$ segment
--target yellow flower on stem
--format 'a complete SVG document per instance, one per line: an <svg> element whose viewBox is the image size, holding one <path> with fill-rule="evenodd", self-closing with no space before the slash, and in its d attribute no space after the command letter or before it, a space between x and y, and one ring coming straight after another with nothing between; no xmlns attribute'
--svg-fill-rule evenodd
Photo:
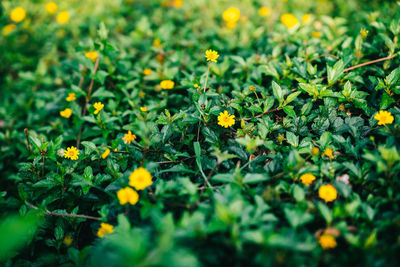
<svg viewBox="0 0 400 267"><path fill-rule="evenodd" d="M76 94L74 93L69 93L67 99L66 97L66 101L71 102L71 101L75 101L76 99Z"/></svg>
<svg viewBox="0 0 400 267"><path fill-rule="evenodd" d="M143 74L146 76L147 76L151 75L152 71L150 68L147 68L143 70Z"/></svg>
<svg viewBox="0 0 400 267"><path fill-rule="evenodd" d="M205 56L207 59L207 61L211 61L216 63L219 56L218 52L210 49L205 51Z"/></svg>
<svg viewBox="0 0 400 267"><path fill-rule="evenodd" d="M100 102L96 102L93 106L95 109L94 113L95 115L98 114L103 108L104 106L105 105Z"/></svg>
<svg viewBox="0 0 400 267"><path fill-rule="evenodd" d="M126 188L121 189L117 192L117 196L121 205L124 205L128 203L132 205L134 205L138 202L139 198L139 196L137 192L131 188L130 187L126 187Z"/></svg>
<svg viewBox="0 0 400 267"><path fill-rule="evenodd" d="M318 193L320 198L326 201L326 202L330 202L334 201L337 197L337 191L335 187L330 184L326 184L328 185L322 185L319 189Z"/></svg>
<svg viewBox="0 0 400 267"><path fill-rule="evenodd" d="M65 236L63 240L63 242L66 246L70 246L73 242L73 238L70 236Z"/></svg>
<svg viewBox="0 0 400 267"><path fill-rule="evenodd" d="M98 52L96 51L89 51L85 53L85 57L91 60L93 61L91 62L95 62L98 56Z"/></svg>
<svg viewBox="0 0 400 267"><path fill-rule="evenodd" d="M50 2L46 3L45 7L46 11L50 14L55 14L57 12L58 8L57 4L54 2Z"/></svg>
<svg viewBox="0 0 400 267"><path fill-rule="evenodd" d="M196 83L194 84L193 85L194 88L198 88L199 86L200 85Z"/></svg>
<svg viewBox="0 0 400 267"><path fill-rule="evenodd" d="M381 125L392 124L394 120L394 118L391 114L390 112L381 110L379 112L375 114L374 119L377 120L378 120L378 125Z"/></svg>
<svg viewBox="0 0 400 267"><path fill-rule="evenodd" d="M165 80L161 81L160 85L162 89L172 89L174 88L174 84L175 84L173 81L169 80Z"/></svg>
<svg viewBox="0 0 400 267"><path fill-rule="evenodd" d="M337 243L334 236L329 234L322 234L318 239L319 244L320 244L323 249L331 249L336 247L337 245Z"/></svg>
<svg viewBox="0 0 400 267"><path fill-rule="evenodd" d="M231 7L229 8L223 12L222 17L225 22L230 23L236 23L240 18L240 10L238 8L234 7Z"/></svg>
<svg viewBox="0 0 400 267"><path fill-rule="evenodd" d="M59 13L56 18L57 22L61 24L65 24L69 22L70 16L69 12L67 11L63 11Z"/></svg>
<svg viewBox="0 0 400 267"><path fill-rule="evenodd" d="M71 159L72 160L78 160L78 156L80 153L78 149L76 147L72 146L70 147L68 147L67 150L64 151L64 157L67 158Z"/></svg>
<svg viewBox="0 0 400 267"><path fill-rule="evenodd" d="M283 24L290 29L291 28L292 28L299 24L299 22L297 18L292 14L288 13L281 15L281 20L282 24Z"/></svg>
<svg viewBox="0 0 400 267"><path fill-rule="evenodd" d="M315 156L319 154L319 149L317 147L313 147L311 153L311 154Z"/></svg>
<svg viewBox="0 0 400 267"><path fill-rule="evenodd" d="M258 14L260 17L264 17L269 16L272 12L272 10L268 7L264 6L258 9Z"/></svg>
<svg viewBox="0 0 400 267"><path fill-rule="evenodd" d="M101 223L101 227L99 228L97 233L98 237L102 238L106 235L114 232L113 225L112 225L105 223Z"/></svg>
<svg viewBox="0 0 400 267"><path fill-rule="evenodd" d="M140 110L143 112L147 112L148 108L147 110L147 107L140 107Z"/></svg>
<svg viewBox="0 0 400 267"><path fill-rule="evenodd" d="M110 151L111 153L110 149L107 148L102 154L101 156L103 160L104 159L110 154Z"/></svg>
<svg viewBox="0 0 400 267"><path fill-rule="evenodd" d="M315 31L311 33L311 36L315 38L320 38L321 37L321 33L317 31Z"/></svg>
<svg viewBox="0 0 400 267"><path fill-rule="evenodd" d="M13 9L10 14L10 19L15 22L18 23L24 20L26 16L26 10L22 7L18 7L14 9Z"/></svg>
<svg viewBox="0 0 400 267"><path fill-rule="evenodd" d="M15 24L9 24L5 26L4 26L2 30L3 35L6 36L10 34L11 33L17 29L15 28L17 28Z"/></svg>
<svg viewBox="0 0 400 267"><path fill-rule="evenodd" d="M327 148L322 155L322 156L326 156L330 158L330 159L334 159L333 152L333 150L329 148Z"/></svg>
<svg viewBox="0 0 400 267"><path fill-rule="evenodd" d="M133 171L129 178L129 185L133 187L137 190L142 190L151 185L152 185L152 178L150 172L145 169L146 168L141 167Z"/></svg>
<svg viewBox="0 0 400 267"><path fill-rule="evenodd" d="M225 110L222 114L222 111L218 117L218 125L222 125L220 126L227 128L235 124L235 119L234 121L235 116L230 114L229 114L227 110Z"/></svg>
<svg viewBox="0 0 400 267"><path fill-rule="evenodd" d="M302 175L301 175L300 179L302 183L306 185L307 186L311 185L312 183L316 178L313 174L307 173Z"/></svg>
<svg viewBox="0 0 400 267"><path fill-rule="evenodd" d="M136 139L136 135L132 134L133 133L129 130L127 134L126 133L122 139L122 141L123 139L125 144L127 143L129 144Z"/></svg>
<svg viewBox="0 0 400 267"><path fill-rule="evenodd" d="M161 47L162 46L160 38L157 38L153 40L153 46L157 47Z"/></svg>
<svg viewBox="0 0 400 267"><path fill-rule="evenodd" d="M60 115L65 118L69 118L72 114L72 110L69 108L64 109L66 110L60 111Z"/></svg>

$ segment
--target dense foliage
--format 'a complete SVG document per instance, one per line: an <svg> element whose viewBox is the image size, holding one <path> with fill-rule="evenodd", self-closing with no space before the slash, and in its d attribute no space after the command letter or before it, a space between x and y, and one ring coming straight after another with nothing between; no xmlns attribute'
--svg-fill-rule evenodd
<svg viewBox="0 0 400 267"><path fill-rule="evenodd" d="M231 1L193 0L159 0L15 1L3 0L1 4L0 67L0 263L9 266L321 266L398 266L400 249L400 121L400 7L397 1L325 0L312 1L252 0Z"/></svg>

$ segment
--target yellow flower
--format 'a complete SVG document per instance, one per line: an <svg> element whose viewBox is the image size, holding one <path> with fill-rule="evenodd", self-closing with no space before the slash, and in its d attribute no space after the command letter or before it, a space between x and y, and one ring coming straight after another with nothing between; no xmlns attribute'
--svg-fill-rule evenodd
<svg viewBox="0 0 400 267"><path fill-rule="evenodd" d="M319 153L319 149L317 147L313 147L311 152L313 156L314 155L318 155Z"/></svg>
<svg viewBox="0 0 400 267"><path fill-rule="evenodd" d="M258 12L259 16L264 17L265 17L270 15L272 11L269 7L264 6L260 8L259 7Z"/></svg>
<svg viewBox="0 0 400 267"><path fill-rule="evenodd" d="M297 18L292 14L286 13L281 16L281 21L286 27L291 28L295 27L299 22Z"/></svg>
<svg viewBox="0 0 400 267"><path fill-rule="evenodd" d="M66 246L70 246L72 244L73 240L74 239L70 236L65 236L63 240L63 242Z"/></svg>
<svg viewBox="0 0 400 267"><path fill-rule="evenodd" d="M121 189L117 192L117 196L121 205L126 205L124 204L130 203L131 205L135 205L138 201L139 200L139 196L137 192L131 188L130 187L126 187L126 188Z"/></svg>
<svg viewBox="0 0 400 267"><path fill-rule="evenodd" d="M321 37L321 33L316 31L315 31L311 33L312 37L316 38L320 38Z"/></svg>
<svg viewBox="0 0 400 267"><path fill-rule="evenodd" d="M65 99L69 102L76 100L76 94L74 93L69 93L67 98Z"/></svg>
<svg viewBox="0 0 400 267"><path fill-rule="evenodd" d="M137 190L142 190L151 185L152 185L152 178L150 172L145 169L146 168L141 167L132 172L132 173L129 178L129 185L133 187Z"/></svg>
<svg viewBox="0 0 400 267"><path fill-rule="evenodd" d="M105 105L100 102L96 102L93 106L95 109L94 113L95 115L98 114L103 108L104 106Z"/></svg>
<svg viewBox="0 0 400 267"><path fill-rule="evenodd" d="M327 148L322 155L322 156L326 156L330 158L330 159L334 159L333 152L333 150L329 148Z"/></svg>
<svg viewBox="0 0 400 267"><path fill-rule="evenodd" d="M366 38L368 34L368 30L367 30L364 28L360 30L360 33L363 39L365 39Z"/></svg>
<svg viewBox="0 0 400 267"><path fill-rule="evenodd" d="M157 47L161 47L162 46L160 38L157 38L153 40L153 46Z"/></svg>
<svg viewBox="0 0 400 267"><path fill-rule="evenodd" d="M9 24L5 26L4 26L2 30L3 35L6 36L13 32L16 28L16 25L14 24Z"/></svg>
<svg viewBox="0 0 400 267"><path fill-rule="evenodd" d="M198 88L199 86L200 85L196 83L192 86L195 88Z"/></svg>
<svg viewBox="0 0 400 267"><path fill-rule="evenodd" d="M59 13L56 18L58 23L63 24L69 23L68 22L70 18L70 15L68 11L63 11Z"/></svg>
<svg viewBox="0 0 400 267"><path fill-rule="evenodd" d="M307 173L302 175L301 175L300 179L302 183L308 186L312 184L312 183L316 178L313 174Z"/></svg>
<svg viewBox="0 0 400 267"><path fill-rule="evenodd" d="M224 21L232 23L237 22L240 18L240 10L238 8L234 7L231 7L229 8L223 12L222 17Z"/></svg>
<svg viewBox="0 0 400 267"><path fill-rule="evenodd" d="M107 148L102 154L101 156L103 160L104 159L110 154L110 151L111 153L110 149Z"/></svg>
<svg viewBox="0 0 400 267"><path fill-rule="evenodd" d="M133 133L129 130L127 134L125 134L123 138L121 139L123 139L125 144L127 143L129 144L136 139L136 135L132 134Z"/></svg>
<svg viewBox="0 0 400 267"><path fill-rule="evenodd" d="M143 70L143 74L147 76L150 75L151 75L152 71L151 69L147 68Z"/></svg>
<svg viewBox="0 0 400 267"><path fill-rule="evenodd" d="M302 22L305 23L309 22L311 18L311 14L306 14L302 16Z"/></svg>
<svg viewBox="0 0 400 267"><path fill-rule="evenodd" d="M173 0L173 6L176 8L181 8L183 3L183 0Z"/></svg>
<svg viewBox="0 0 400 267"><path fill-rule="evenodd" d="M114 148L114 152L117 152L119 150L116 148Z"/></svg>
<svg viewBox="0 0 400 267"><path fill-rule="evenodd" d="M161 81L160 85L162 89L173 89L175 83L173 81L169 80L165 80Z"/></svg>
<svg viewBox="0 0 400 267"><path fill-rule="evenodd" d="M337 191L335 187L330 184L326 184L328 185L322 185L319 189L319 197L327 202L330 202L336 199L337 197Z"/></svg>
<svg viewBox="0 0 400 267"><path fill-rule="evenodd" d="M337 244L334 236L333 236L329 234L322 234L318 239L319 244L320 244L323 249L331 249L337 246Z"/></svg>
<svg viewBox="0 0 400 267"><path fill-rule="evenodd" d="M223 114L222 111L218 117L218 125L222 125L220 126L227 128L235 124L235 119L234 121L235 116L234 115L230 115L226 109Z"/></svg>
<svg viewBox="0 0 400 267"><path fill-rule="evenodd" d="M64 109L66 110L60 111L60 115L65 118L69 118L72 114L72 110L69 108Z"/></svg>
<svg viewBox="0 0 400 267"><path fill-rule="evenodd" d="M89 51L85 53L85 57L91 60L93 61L91 62L95 62L98 56L98 52L96 51Z"/></svg>
<svg viewBox="0 0 400 267"><path fill-rule="evenodd" d="M97 233L98 237L102 238L106 235L114 232L113 225L112 225L105 223L101 223L101 227L99 228Z"/></svg>
<svg viewBox="0 0 400 267"><path fill-rule="evenodd" d="M139 97L143 98L145 95L146 94L142 91L140 91L138 95L139 95Z"/></svg>
<svg viewBox="0 0 400 267"><path fill-rule="evenodd" d="M78 155L80 154L79 150L76 147L72 146L70 147L68 147L67 150L64 151L64 157L66 158L70 158L72 160L76 160L78 159Z"/></svg>
<svg viewBox="0 0 400 267"><path fill-rule="evenodd" d="M250 86L249 89L250 91L255 92L256 91L256 87L254 86Z"/></svg>
<svg viewBox="0 0 400 267"><path fill-rule="evenodd" d="M45 7L46 11L50 14L55 14L57 12L58 8L57 4L54 2L50 2L46 3Z"/></svg>
<svg viewBox="0 0 400 267"><path fill-rule="evenodd" d="M210 49L205 51L205 56L207 59L207 61L217 62L217 59L219 56L218 52Z"/></svg>
<svg viewBox="0 0 400 267"><path fill-rule="evenodd" d="M147 112L148 108L147 110L147 107L140 107L140 110L143 112Z"/></svg>
<svg viewBox="0 0 400 267"><path fill-rule="evenodd" d="M392 124L394 120L394 118L391 114L390 112L381 110L379 112L375 114L374 119L378 120L378 125L381 125Z"/></svg>
<svg viewBox="0 0 400 267"><path fill-rule="evenodd" d="M13 9L10 14L10 19L15 22L17 23L22 21L24 20L26 16L26 12L24 8L22 7L18 7L14 9Z"/></svg>

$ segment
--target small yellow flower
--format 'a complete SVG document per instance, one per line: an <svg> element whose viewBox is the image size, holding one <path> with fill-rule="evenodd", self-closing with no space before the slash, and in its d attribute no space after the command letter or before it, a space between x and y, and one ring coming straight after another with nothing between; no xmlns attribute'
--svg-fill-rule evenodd
<svg viewBox="0 0 400 267"><path fill-rule="evenodd" d="M147 112L148 108L147 110L147 107L140 107L140 110L143 112Z"/></svg>
<svg viewBox="0 0 400 267"><path fill-rule="evenodd" d="M132 173L129 178L129 185L133 187L137 190L142 190L151 185L152 185L152 178L150 172L145 169L146 168L141 167L132 172Z"/></svg>
<svg viewBox="0 0 400 267"><path fill-rule="evenodd" d="M224 21L232 23L236 23L240 18L240 10L238 8L234 7L231 7L229 8L223 12L222 17Z"/></svg>
<svg viewBox="0 0 400 267"><path fill-rule="evenodd" d="M363 39L365 39L367 36L369 32L367 32L369 31L364 28L360 30L360 33Z"/></svg>
<svg viewBox="0 0 400 267"><path fill-rule="evenodd" d="M334 159L333 152L333 150L329 148L327 148L322 155L322 156L326 156L330 158L330 159Z"/></svg>
<svg viewBox="0 0 400 267"><path fill-rule="evenodd" d="M76 160L78 159L78 155L80 154L79 150L77 148L73 146L69 147L68 146L67 150L64 150L64 157L66 158L70 158L72 160Z"/></svg>
<svg viewBox="0 0 400 267"><path fill-rule="evenodd" d="M169 80L165 80L161 81L160 85L162 89L172 89L174 88L174 84L175 84L173 81Z"/></svg>
<svg viewBox="0 0 400 267"><path fill-rule="evenodd" d="M113 225L112 225L105 223L101 223L101 227L99 228L97 233L98 237L102 238L106 235L114 232Z"/></svg>
<svg viewBox="0 0 400 267"><path fill-rule="evenodd" d="M173 3L173 7L177 8L177 9L182 7L183 3L183 0L173 0L172 5Z"/></svg>
<svg viewBox="0 0 400 267"><path fill-rule="evenodd" d="M66 110L60 111L60 115L65 118L69 118L72 114L72 110L69 108L64 109Z"/></svg>
<svg viewBox="0 0 400 267"><path fill-rule="evenodd" d="M286 13L281 16L281 21L286 27L291 28L292 28L299 24L299 22L297 18L292 14Z"/></svg>
<svg viewBox="0 0 400 267"><path fill-rule="evenodd" d="M277 139L277 140L281 145L282 143L282 142L286 140L285 136L283 134L279 133L276 139Z"/></svg>
<svg viewBox="0 0 400 267"><path fill-rule="evenodd" d="M264 17L271 15L272 11L269 7L264 6L258 9L258 14L259 16Z"/></svg>
<svg viewBox="0 0 400 267"><path fill-rule="evenodd" d="M67 98L65 99L69 102L77 100L76 99L76 94L74 93L69 93Z"/></svg>
<svg viewBox="0 0 400 267"><path fill-rule="evenodd" d="M221 112L218 117L218 125L222 125L220 126L227 128L235 124L235 119L234 121L235 116L234 115L230 115L226 109L223 114L222 112Z"/></svg>
<svg viewBox="0 0 400 267"><path fill-rule="evenodd" d="M10 19L15 22L18 23L24 20L26 16L26 10L22 7L18 7L14 9L13 9L10 14Z"/></svg>
<svg viewBox="0 0 400 267"><path fill-rule="evenodd" d="M139 196L137 192L131 188L130 187L126 187L126 188L121 189L117 192L117 196L121 205L124 205L128 203L132 205L134 205L138 202L139 198Z"/></svg>
<svg viewBox="0 0 400 267"><path fill-rule="evenodd" d="M156 47L161 47L162 46L160 38L157 38L153 40L153 46Z"/></svg>
<svg viewBox="0 0 400 267"><path fill-rule="evenodd" d="M121 139L123 139L125 144L127 143L129 144L136 139L136 135L132 134L133 133L129 130L127 134L125 134L123 138Z"/></svg>
<svg viewBox="0 0 400 267"><path fill-rule="evenodd" d="M319 197L327 202L330 202L336 199L337 197L337 191L335 187L330 184L326 184L328 185L322 185L319 189L318 194L319 192Z"/></svg>
<svg viewBox="0 0 400 267"><path fill-rule="evenodd" d="M107 148L102 154L101 156L103 160L104 159L110 154L110 151L111 153L110 149Z"/></svg>
<svg viewBox="0 0 400 267"><path fill-rule="evenodd" d="M310 21L311 17L311 14L306 14L302 16L302 21L304 24Z"/></svg>
<svg viewBox="0 0 400 267"><path fill-rule="evenodd" d="M146 94L142 91L140 91L138 95L139 95L139 97L143 98L145 95Z"/></svg>
<svg viewBox="0 0 400 267"><path fill-rule="evenodd" d="M200 85L196 83L192 86L195 88L198 88L199 86Z"/></svg>
<svg viewBox="0 0 400 267"><path fill-rule="evenodd" d="M147 68L143 70L143 74L147 76L150 75L151 75L152 71L150 68Z"/></svg>
<svg viewBox="0 0 400 267"><path fill-rule="evenodd" d="M315 31L311 33L312 37L316 38L320 38L321 37L321 33L316 31Z"/></svg>
<svg viewBox="0 0 400 267"><path fill-rule="evenodd" d="M256 87L254 86L250 86L249 89L250 91L255 92L256 91Z"/></svg>
<svg viewBox="0 0 400 267"><path fill-rule="evenodd" d="M10 34L11 33L16 30L16 25L14 24L9 24L5 26L4 26L2 30L3 35L6 36Z"/></svg>
<svg viewBox="0 0 400 267"><path fill-rule="evenodd" d="M85 53L85 57L91 60L93 61L91 62L95 62L98 56L98 52L96 51L89 51Z"/></svg>
<svg viewBox="0 0 400 267"><path fill-rule="evenodd" d="M334 236L329 234L322 234L318 239L319 244L320 244L323 249L331 249L336 247L337 245L336 241Z"/></svg>
<svg viewBox="0 0 400 267"><path fill-rule="evenodd" d="M67 11L63 11L59 13L56 18L57 22L61 24L65 24L69 22L70 16L69 12Z"/></svg>
<svg viewBox="0 0 400 267"><path fill-rule="evenodd" d="M46 11L50 14L55 14L57 12L58 8L57 4L54 2L50 2L46 3L45 7Z"/></svg>
<svg viewBox="0 0 400 267"><path fill-rule="evenodd" d="M313 154L311 155L317 156L315 155L319 155L319 149L317 147L313 147L311 153Z"/></svg>
<svg viewBox="0 0 400 267"><path fill-rule="evenodd" d="M302 175L301 175L300 179L302 183L306 185L307 186L311 185L312 183L316 178L313 174L307 173Z"/></svg>
<svg viewBox="0 0 400 267"><path fill-rule="evenodd" d="M103 108L104 106L105 105L100 102L96 102L93 106L95 109L94 113L95 115L98 114Z"/></svg>
<svg viewBox="0 0 400 267"><path fill-rule="evenodd" d="M219 56L218 52L210 49L205 51L205 56L207 59L207 61L211 61L216 63Z"/></svg>
<svg viewBox="0 0 400 267"><path fill-rule="evenodd" d="M114 148L114 152L117 152L119 150L116 148Z"/></svg>
<svg viewBox="0 0 400 267"><path fill-rule="evenodd" d="M70 246L72 244L73 240L74 239L70 236L65 236L63 240L63 242L66 246Z"/></svg>
<svg viewBox="0 0 400 267"><path fill-rule="evenodd" d="M378 120L378 125L381 125L392 124L394 120L394 118L391 114L390 112L381 110L379 112L375 114L374 119L377 120Z"/></svg>

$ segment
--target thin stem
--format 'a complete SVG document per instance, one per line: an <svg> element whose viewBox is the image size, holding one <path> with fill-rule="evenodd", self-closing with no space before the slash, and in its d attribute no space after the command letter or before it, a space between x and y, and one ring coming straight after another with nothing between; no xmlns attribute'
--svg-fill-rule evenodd
<svg viewBox="0 0 400 267"><path fill-rule="evenodd" d="M347 72L354 69L362 67L368 65L383 61L392 59L397 55L389 55L389 56L382 58L374 60L360 64L347 68L342 72Z"/></svg>
<svg viewBox="0 0 400 267"><path fill-rule="evenodd" d="M87 111L87 107L91 98L94 82L94 77L93 77L90 82L88 93L83 109L82 116L83 117L85 116ZM77 140L77 148L79 149L80 142L83 128L83 121L82 124L80 127L80 128ZM98 56L96 60L95 67L93 72L93 76L96 74L98 69L99 65L100 56Z"/></svg>
<svg viewBox="0 0 400 267"><path fill-rule="evenodd" d="M207 83L209 74L210 64L209 62L208 65L207 70L205 83L203 91L204 91L205 94L206 91Z"/></svg>
<svg viewBox="0 0 400 267"><path fill-rule="evenodd" d="M29 152L30 154L31 152L31 148L30 144L29 137L28 129L26 128L25 127L24 131L27 142L27 148Z"/></svg>
<svg viewBox="0 0 400 267"><path fill-rule="evenodd" d="M45 209L45 214L47 215L54 216L69 217L78 218L82 218L94 220L101 220L101 218L97 217L90 216L86 215L74 214L65 214L52 212ZM33 209L38 210L39 210L39 208L35 206L28 202L26 202L27 206L28 206Z"/></svg>
<svg viewBox="0 0 400 267"><path fill-rule="evenodd" d="M211 177L215 171L217 167L218 167L220 163L217 161L215 165L208 175L207 178L204 183L201 191L200 194L204 194L203 193L205 190L207 186L208 184L209 186L209 181Z"/></svg>

